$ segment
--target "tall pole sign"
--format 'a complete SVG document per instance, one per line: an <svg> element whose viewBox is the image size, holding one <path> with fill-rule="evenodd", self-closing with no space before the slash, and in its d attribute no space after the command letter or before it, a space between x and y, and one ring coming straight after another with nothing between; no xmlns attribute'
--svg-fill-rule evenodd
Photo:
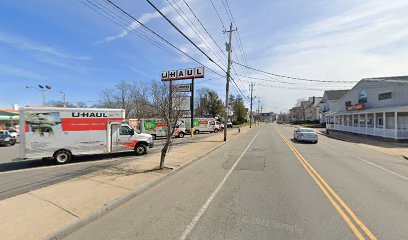
<svg viewBox="0 0 408 240"><path fill-rule="evenodd" d="M204 78L204 67L198 67L196 68L192 68L177 70L163 71L161 77L162 81L170 81L170 94L172 94L172 91L179 92L191 92L190 104L191 120L191 124L190 130L192 138L194 135L194 78ZM172 85L172 81L179 80L185 80L187 79L192 79L191 84L184 84ZM171 95L170 98L171 100Z"/></svg>

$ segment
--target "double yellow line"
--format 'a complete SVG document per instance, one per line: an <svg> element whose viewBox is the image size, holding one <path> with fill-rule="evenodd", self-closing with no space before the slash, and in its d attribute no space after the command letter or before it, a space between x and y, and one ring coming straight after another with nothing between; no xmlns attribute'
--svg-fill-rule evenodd
<svg viewBox="0 0 408 240"><path fill-rule="evenodd" d="M289 147L297 158L325 195L350 228L357 238L362 240L366 238L361 231L362 230L368 238L372 240L377 239L373 234L366 226L354 213L345 203L338 195L326 182L316 171L305 159L293 145L282 133L278 128L274 127L280 136L285 142ZM355 225L357 224L360 228L360 229ZM354 222L351 220L353 218Z"/></svg>

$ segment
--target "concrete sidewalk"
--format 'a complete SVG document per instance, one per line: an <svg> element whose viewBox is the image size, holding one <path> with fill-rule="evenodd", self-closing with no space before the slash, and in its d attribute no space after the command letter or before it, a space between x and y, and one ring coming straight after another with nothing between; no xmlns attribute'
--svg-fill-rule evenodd
<svg viewBox="0 0 408 240"><path fill-rule="evenodd" d="M158 170L160 153L153 154L135 158L135 160L121 164L53 185L0 201L0 211L1 215L0 228L0 235L2 239L42 239L50 236L67 226L74 226L87 219L91 221L111 209L128 200L157 182L196 159L205 155L211 150L223 144L223 134L220 133L183 146L172 148L166 159L165 165L168 169ZM229 131L229 141L240 134L236 131ZM249 128L241 128L241 133L246 132Z"/></svg>
<svg viewBox="0 0 408 240"><path fill-rule="evenodd" d="M401 157L401 156L408 159L408 143L402 143L385 140L363 135L358 135L345 133L336 131L332 131L328 134L326 133L326 129L316 129L317 132L322 135L344 141L351 142L355 143L359 145L373 150L387 154Z"/></svg>

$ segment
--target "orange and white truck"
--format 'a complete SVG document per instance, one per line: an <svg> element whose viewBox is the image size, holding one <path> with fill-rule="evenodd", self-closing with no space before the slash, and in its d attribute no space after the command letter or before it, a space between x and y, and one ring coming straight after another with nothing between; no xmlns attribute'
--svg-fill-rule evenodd
<svg viewBox="0 0 408 240"><path fill-rule="evenodd" d="M124 124L125 116L125 111L121 109L76 108L36 107L28 107L20 109L20 159L35 159L52 157L56 162L61 164L69 162L74 155L97 154L127 151L134 151L139 155L147 153L148 147L153 148L153 138L150 134L138 133L133 130L128 124Z"/></svg>

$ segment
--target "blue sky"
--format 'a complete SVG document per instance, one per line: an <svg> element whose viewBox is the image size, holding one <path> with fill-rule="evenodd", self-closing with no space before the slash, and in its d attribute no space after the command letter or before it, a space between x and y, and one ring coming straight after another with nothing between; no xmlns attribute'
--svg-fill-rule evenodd
<svg viewBox="0 0 408 240"><path fill-rule="evenodd" d="M314 89L335 89L352 87L353 83L336 83L335 81L356 81L365 77L406 75L408 71L408 1L372 1L352 0L334 1L310 0L252 1L227 0L237 24L247 62L251 66L271 72L299 77L329 80L334 82L329 84L310 84L300 81L277 79L271 83L255 80L255 93L266 111L288 110L300 97L321 96L323 91ZM9 107L13 102L21 106L41 104L41 93L31 89L25 89L24 85L48 84L54 88L47 95L47 100L61 100L60 90L65 92L69 102L85 102L90 105L99 99L99 94L103 89L111 87L121 80L139 81L143 84L159 78L161 71L195 66L183 57L172 55L136 36L142 29L123 15L129 25L127 29L117 25L83 4L87 0L49 0L23 1L0 0L0 81L3 91L0 100L0 107ZM169 41L212 69L222 73L215 65L210 62L178 33L144 1L117 1L116 3ZM209 0L186 0L218 44L223 50L226 37L222 32L223 28ZM175 1L152 1L195 42L221 65L226 65L226 58L209 38L205 38L216 52L211 51L169 4ZM213 79L197 84L196 88L208 87L217 91L221 96L225 96L225 80L206 70L206 79ZM221 0L213 0L225 25L228 26L230 21ZM233 37L233 56L235 61L244 62L234 34ZM267 76L235 66L237 74L263 78ZM182 0L175 0L196 26L200 27ZM234 77L242 90L247 95L249 79ZM101 6L109 7L105 0L89 0ZM236 94L238 90L232 86L232 93ZM278 83L278 81L285 81L293 84Z"/></svg>

